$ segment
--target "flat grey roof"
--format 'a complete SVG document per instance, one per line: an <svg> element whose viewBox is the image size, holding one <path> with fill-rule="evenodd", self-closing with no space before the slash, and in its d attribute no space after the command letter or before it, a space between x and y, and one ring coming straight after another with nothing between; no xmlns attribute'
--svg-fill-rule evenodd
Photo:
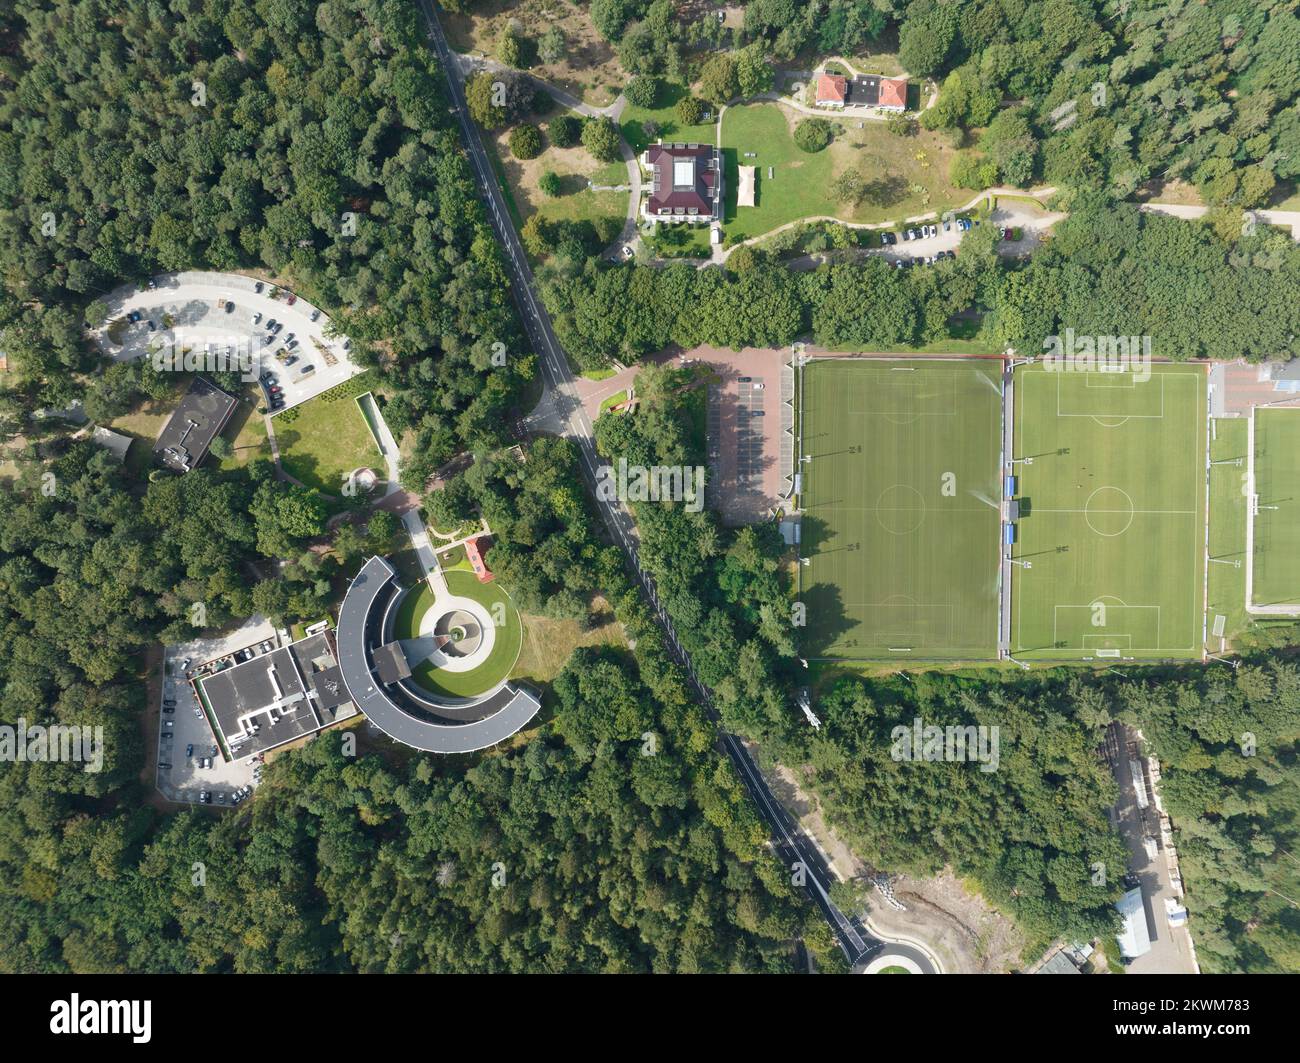
<svg viewBox="0 0 1300 1063"><path fill-rule="evenodd" d="M256 656L196 681L215 719L215 723L228 747L234 742L240 743L237 760L319 731L326 726L355 714L344 684L338 682L334 691L329 690L329 676L340 674L328 633L321 633ZM257 725L256 733L250 733L249 723Z"/></svg>
<svg viewBox="0 0 1300 1063"><path fill-rule="evenodd" d="M168 467L179 472L187 472L201 463L212 442L225 426L237 404L236 400L203 377L196 377L178 407L162 430L153 448L155 454Z"/></svg>
<svg viewBox="0 0 1300 1063"><path fill-rule="evenodd" d="M371 669L371 612L386 589L393 589L394 569L384 558L374 557L367 561L350 585L340 610L337 634L338 655L344 681L355 703L378 728L397 741L428 752L449 753L471 752L494 745L515 734L535 716L541 704L528 690L506 688L512 695L500 710L487 718L462 724L440 724L421 719L392 699ZM502 690L492 694L492 700L502 696ZM377 644L381 633L374 635Z"/></svg>

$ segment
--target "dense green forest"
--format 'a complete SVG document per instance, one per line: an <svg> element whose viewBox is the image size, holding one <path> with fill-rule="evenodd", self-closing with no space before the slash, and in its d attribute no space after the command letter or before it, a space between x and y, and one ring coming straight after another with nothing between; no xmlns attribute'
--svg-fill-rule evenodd
<svg viewBox="0 0 1300 1063"><path fill-rule="evenodd" d="M562 341L582 364L596 368L612 358L631 361L661 349L666 340L688 349L701 343L732 347L785 345L804 335L829 348L893 349L945 339L951 316L975 312L984 319L984 334L992 346L1039 354L1045 336L1061 334L1068 325L1080 334L1150 336L1153 356L1178 360L1200 357L1261 359L1294 356L1300 329L1300 248L1284 232L1261 226L1227 241L1215 226L1140 212L1135 206L1080 197L1076 211L1056 226L1051 241L1026 264L1009 263L994 252L995 233L989 225L971 230L954 259L925 269L893 270L881 258L827 263L804 273L793 273L770 254L745 247L732 254L725 269L698 270L689 265L612 267L555 256L541 273L543 293Z"/></svg>
<svg viewBox="0 0 1300 1063"><path fill-rule="evenodd" d="M0 321L13 377L35 404L62 405L78 393L77 374L95 367L81 335L82 318L94 296L154 271L261 268L333 312L339 329L356 340L355 357L379 365L393 398L385 415L395 431L416 430L416 464L427 473L465 445L486 446L501 441L505 417L534 366L513 313L505 272L443 94L443 78L419 29L416 7L398 0L124 0L19 0L0 13ZM507 356L492 362L495 343Z"/></svg>
<svg viewBox="0 0 1300 1063"><path fill-rule="evenodd" d="M9 650L0 659L0 718L104 728L105 770L86 773L77 764L6 761L0 771L0 802L13 811L0 830L0 893L8 917L0 931L0 969L9 971L530 970L781 970L791 964L796 936L835 965L835 945L768 852L764 828L618 564L597 565L637 644L636 658L581 650L554 684L554 719L529 741L477 758L348 758L335 734L277 762L248 813L161 815L143 803L141 716L146 710L140 651L190 630L187 609L203 600L212 624L254 612L316 615L327 598L339 562L307 553L276 578L256 579L259 566L322 529L310 494L270 478L264 466L219 478L202 470L139 487L96 446L68 443L63 453L0 496L0 631ZM537 456L555 471L538 482L574 496L573 528L590 526L569 443L554 441ZM581 557L600 559L600 550L585 534L548 529L530 546L567 540ZM203 886L193 883L196 862L207 868Z"/></svg>

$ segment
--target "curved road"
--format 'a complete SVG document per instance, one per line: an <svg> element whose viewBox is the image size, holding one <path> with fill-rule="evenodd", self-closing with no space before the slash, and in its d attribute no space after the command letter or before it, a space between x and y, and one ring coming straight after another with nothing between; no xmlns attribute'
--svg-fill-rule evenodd
<svg viewBox="0 0 1300 1063"><path fill-rule="evenodd" d="M553 431L573 441L581 455L583 471L601 515L614 540L620 544L655 611L673 652L711 716L717 717L711 694L699 681L676 636L671 620L658 601L654 585L639 564L634 521L620 502L601 500L594 490L599 459L595 447L593 426L578 398L573 375L536 290L534 279L476 128L470 119L458 75L459 67L428 0L418 1L448 84L450 98L459 121L468 155L488 208L491 223L504 250L522 320L539 358L545 391L542 403ZM721 744L772 830L774 847L788 868L803 868L808 890L850 962L855 964L886 946L868 934L860 922L848 918L830 900L827 890L834 877L814 842L777 802L740 739L720 729ZM917 962L926 971L934 970L930 960L917 952Z"/></svg>

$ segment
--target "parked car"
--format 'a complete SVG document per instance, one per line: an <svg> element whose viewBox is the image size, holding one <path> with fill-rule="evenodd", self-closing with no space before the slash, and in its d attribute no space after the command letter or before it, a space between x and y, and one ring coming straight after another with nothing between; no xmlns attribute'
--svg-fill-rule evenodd
<svg viewBox="0 0 1300 1063"><path fill-rule="evenodd" d="M175 711L175 705L164 705L161 711L165 714L173 714Z"/></svg>
<svg viewBox="0 0 1300 1063"><path fill-rule="evenodd" d="M211 794L206 791L201 791L199 797L200 802L206 804L211 803Z"/></svg>
<svg viewBox="0 0 1300 1063"><path fill-rule="evenodd" d="M152 320L148 320L147 324L149 331L156 331L156 323Z"/></svg>
<svg viewBox="0 0 1300 1063"><path fill-rule="evenodd" d="M276 324L276 319L267 319L266 326L267 330L273 330Z"/></svg>
<svg viewBox="0 0 1300 1063"><path fill-rule="evenodd" d="M295 333L291 332L285 337L285 342L292 342L295 337Z"/></svg>
<svg viewBox="0 0 1300 1063"><path fill-rule="evenodd" d="M170 770L173 766L169 763L159 762L158 767L164 770Z"/></svg>
<svg viewBox="0 0 1300 1063"><path fill-rule="evenodd" d="M748 376L741 376L738 378L738 382L743 383L748 383L752 381L752 377Z"/></svg>
<svg viewBox="0 0 1300 1063"><path fill-rule="evenodd" d="M289 339L286 345L289 350L294 350L299 345L299 341L295 339Z"/></svg>
<svg viewBox="0 0 1300 1063"><path fill-rule="evenodd" d="M300 372L304 376L312 374L315 370L314 364L308 364L303 366Z"/></svg>
<svg viewBox="0 0 1300 1063"><path fill-rule="evenodd" d="M350 339L345 339L342 345L344 351L348 351L351 347L351 343Z"/></svg>
<svg viewBox="0 0 1300 1063"><path fill-rule="evenodd" d="M917 238L915 231L909 228L904 231L903 235L904 241L911 241Z"/></svg>
<svg viewBox="0 0 1300 1063"><path fill-rule="evenodd" d="M755 390L763 390L765 385L761 382L757 382L752 385Z"/></svg>
<svg viewBox="0 0 1300 1063"><path fill-rule="evenodd" d="M290 366L297 362L298 358L297 355L293 355L289 354L284 359L284 363L286 366Z"/></svg>
<svg viewBox="0 0 1300 1063"><path fill-rule="evenodd" d="M288 305L294 305L297 300L297 296L294 294L289 294L287 301Z"/></svg>
<svg viewBox="0 0 1300 1063"><path fill-rule="evenodd" d="M264 288L264 283L259 281L255 283L255 291L259 294L263 292Z"/></svg>
<svg viewBox="0 0 1300 1063"><path fill-rule="evenodd" d="M157 286L156 282L152 277L147 282L147 290L156 290Z"/></svg>
<svg viewBox="0 0 1300 1063"><path fill-rule="evenodd" d="M235 310L235 305L233 301L227 301L224 308L226 313L231 313Z"/></svg>
<svg viewBox="0 0 1300 1063"><path fill-rule="evenodd" d="M188 744L186 748L186 757L191 758L193 754L193 744Z"/></svg>
<svg viewBox="0 0 1300 1063"><path fill-rule="evenodd" d="M174 721L170 720L165 720L167 721L163 721L163 728L174 728Z"/></svg>
<svg viewBox="0 0 1300 1063"><path fill-rule="evenodd" d="M318 320L320 316L320 310L314 310L310 316L310 321L314 322Z"/></svg>
<svg viewBox="0 0 1300 1063"><path fill-rule="evenodd" d="M200 706L195 706L194 713L197 718L202 718L203 714Z"/></svg>
<svg viewBox="0 0 1300 1063"><path fill-rule="evenodd" d="M274 327L273 332L278 336L281 331L282 331L284 326L283 323L277 323Z"/></svg>
<svg viewBox="0 0 1300 1063"><path fill-rule="evenodd" d="M897 244L897 234L889 231L882 231L880 235L882 246L893 246Z"/></svg>
<svg viewBox="0 0 1300 1063"><path fill-rule="evenodd" d="M253 323L257 324L261 322L262 316L261 312L255 312L253 319Z"/></svg>
<svg viewBox="0 0 1300 1063"><path fill-rule="evenodd" d="M127 314L129 323L137 323L142 320L143 316L141 312L137 311L133 311Z"/></svg>

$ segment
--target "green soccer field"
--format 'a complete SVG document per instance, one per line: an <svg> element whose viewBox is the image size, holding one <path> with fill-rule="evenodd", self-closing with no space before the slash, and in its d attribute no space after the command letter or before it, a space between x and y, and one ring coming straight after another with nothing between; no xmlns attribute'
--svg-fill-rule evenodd
<svg viewBox="0 0 1300 1063"><path fill-rule="evenodd" d="M1288 408L1256 409L1253 433L1253 474L1257 508L1252 517L1251 538L1252 575L1251 606L1277 607L1300 604L1300 410Z"/></svg>
<svg viewBox="0 0 1300 1063"><path fill-rule="evenodd" d="M803 453L813 459L802 466L802 556L811 559L801 570L801 601L807 609L803 654L813 658L868 659L986 659L996 656L998 604L999 467L1001 416L1000 362L993 361L930 361L816 360L803 369L801 398Z"/></svg>
<svg viewBox="0 0 1300 1063"><path fill-rule="evenodd" d="M1013 556L1032 565L1013 569L1011 654L1029 658L1184 658L1201 656L1204 616L1206 391L1204 369L1195 366L1157 365L1146 382L1129 373L1052 372L1039 365L1020 368L1015 377L1014 457L1034 460L1015 464L1021 510Z"/></svg>

